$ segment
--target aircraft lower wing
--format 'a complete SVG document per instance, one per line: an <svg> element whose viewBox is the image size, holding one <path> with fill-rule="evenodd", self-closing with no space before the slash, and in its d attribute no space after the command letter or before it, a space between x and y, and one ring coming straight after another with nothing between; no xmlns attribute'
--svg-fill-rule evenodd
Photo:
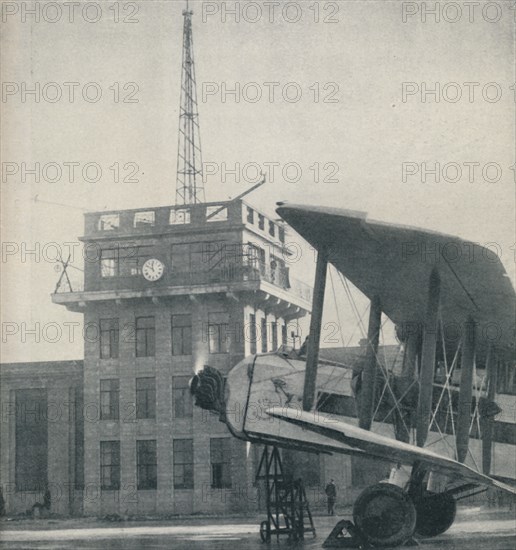
<svg viewBox="0 0 516 550"><path fill-rule="evenodd" d="M286 421L327 437L356 449L360 449L370 456L394 461L406 464L412 464L417 461L428 467L432 471L436 471L451 476L457 476L480 485L495 487L516 496L516 488L478 472L466 465L450 458L435 453L427 449L401 442L360 428L347 423L334 416L316 411L308 412L293 408L283 407L274 407L267 410L269 415Z"/></svg>

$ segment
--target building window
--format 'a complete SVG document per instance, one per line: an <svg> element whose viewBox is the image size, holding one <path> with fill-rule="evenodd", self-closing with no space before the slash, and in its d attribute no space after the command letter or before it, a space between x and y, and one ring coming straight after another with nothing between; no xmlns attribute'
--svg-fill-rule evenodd
<svg viewBox="0 0 516 550"><path fill-rule="evenodd" d="M173 402L174 418L181 418L192 417L193 413L193 405L192 398L189 386L190 376L174 376L172 380L173 386Z"/></svg>
<svg viewBox="0 0 516 550"><path fill-rule="evenodd" d="M254 222L254 211L252 208L248 207L247 208L247 222L251 224L255 223Z"/></svg>
<svg viewBox="0 0 516 550"><path fill-rule="evenodd" d="M135 228L143 226L155 226L155 211L144 211L135 213L134 218L134 226Z"/></svg>
<svg viewBox="0 0 516 550"><path fill-rule="evenodd" d="M47 486L48 444L47 397L47 389L23 389L15 390L15 439L14 443L15 461L15 483L16 491L44 491Z"/></svg>
<svg viewBox="0 0 516 550"><path fill-rule="evenodd" d="M265 218L262 214L258 214L258 226L260 230L264 230L265 228Z"/></svg>
<svg viewBox="0 0 516 550"><path fill-rule="evenodd" d="M136 419L152 419L156 417L156 385L154 377L136 378Z"/></svg>
<svg viewBox="0 0 516 550"><path fill-rule="evenodd" d="M275 225L273 221L269 221L269 234L274 237L275 235Z"/></svg>
<svg viewBox="0 0 516 550"><path fill-rule="evenodd" d="M171 320L172 342L172 355L192 355L192 319L191 314L182 314L180 315L173 315Z"/></svg>
<svg viewBox="0 0 516 550"><path fill-rule="evenodd" d="M174 439L173 444L173 462L174 488L179 489L193 489L194 485L193 480L193 439Z"/></svg>
<svg viewBox="0 0 516 550"><path fill-rule="evenodd" d="M285 231L284 227L280 227L278 228L279 238L280 242L284 243L285 241Z"/></svg>
<svg viewBox="0 0 516 550"><path fill-rule="evenodd" d="M136 442L137 444L137 486L138 490L142 490L157 489L157 459L156 440L140 440Z"/></svg>
<svg viewBox="0 0 516 550"><path fill-rule="evenodd" d="M188 209L170 209L169 224L174 225L189 224L191 219L190 210Z"/></svg>
<svg viewBox="0 0 516 550"><path fill-rule="evenodd" d="M100 260L101 278L108 278L115 277L119 276L119 249L102 249L100 256Z"/></svg>
<svg viewBox="0 0 516 550"><path fill-rule="evenodd" d="M224 313L209 313L208 318L208 329L209 353L216 354L228 353L228 314Z"/></svg>
<svg viewBox="0 0 516 550"><path fill-rule="evenodd" d="M119 379L104 379L100 381L100 420L119 420Z"/></svg>
<svg viewBox="0 0 516 550"><path fill-rule="evenodd" d="M145 246L146 247L128 247L120 250L120 274L123 276L140 276L142 272L142 267L146 260L150 258L151 254L149 247Z"/></svg>
<svg viewBox="0 0 516 550"><path fill-rule="evenodd" d="M101 489L106 490L120 490L120 441L100 441L100 463Z"/></svg>
<svg viewBox="0 0 516 550"><path fill-rule="evenodd" d="M213 488L226 488L231 487L231 438L211 438L210 443L211 482Z"/></svg>
<svg viewBox="0 0 516 550"><path fill-rule="evenodd" d="M119 323L118 319L113 318L111 319L100 319L100 357L103 359L107 359L118 358L119 350Z"/></svg>
<svg viewBox="0 0 516 550"><path fill-rule="evenodd" d="M285 324L283 324L281 328L281 335L282 345L287 345L287 325Z"/></svg>
<svg viewBox="0 0 516 550"><path fill-rule="evenodd" d="M277 322L272 322L271 325L271 335L272 351L276 351L278 348L278 338L277 331L278 327Z"/></svg>
<svg viewBox="0 0 516 550"><path fill-rule="evenodd" d="M257 335L256 318L255 314L250 314L250 329L249 333L250 341L250 353L252 354L256 354L257 350Z"/></svg>
<svg viewBox="0 0 516 550"><path fill-rule="evenodd" d="M516 366L509 363L506 363L498 369L497 385L497 389L498 393L513 395L516 395Z"/></svg>
<svg viewBox="0 0 516 550"><path fill-rule="evenodd" d="M136 357L150 357L155 355L155 318L150 316L148 317L140 317L136 318L136 326L135 330L136 334Z"/></svg>
<svg viewBox="0 0 516 550"><path fill-rule="evenodd" d="M105 231L118 229L120 224L120 218L119 214L104 214L99 217L98 223L98 227L99 231Z"/></svg>
<svg viewBox="0 0 516 550"><path fill-rule="evenodd" d="M228 220L228 208L219 206L211 206L206 208L206 218L207 222L226 221Z"/></svg>
<svg viewBox="0 0 516 550"><path fill-rule="evenodd" d="M267 334L267 325L266 318L262 318L261 321L261 349L262 353L266 353L267 351L267 345L268 341Z"/></svg>

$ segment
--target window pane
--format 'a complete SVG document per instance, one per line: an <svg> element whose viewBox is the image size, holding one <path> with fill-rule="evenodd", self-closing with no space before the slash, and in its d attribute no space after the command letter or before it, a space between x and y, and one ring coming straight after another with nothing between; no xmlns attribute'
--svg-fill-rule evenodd
<svg viewBox="0 0 516 550"><path fill-rule="evenodd" d="M177 376L173 378L173 396L174 416L177 418L191 417L193 414L193 401L189 386L190 376Z"/></svg>
<svg viewBox="0 0 516 550"><path fill-rule="evenodd" d="M148 377L144 378L136 378L136 419L151 419L156 417L156 392L155 377Z"/></svg>
<svg viewBox="0 0 516 550"><path fill-rule="evenodd" d="M183 314L179 315L173 315L171 323L172 325L172 355L191 355L192 351L192 323L190 314Z"/></svg>
<svg viewBox="0 0 516 550"><path fill-rule="evenodd" d="M101 276L104 277L112 277L116 276L116 260L114 259L101 259Z"/></svg>
<svg viewBox="0 0 516 550"><path fill-rule="evenodd" d="M190 223L190 209L171 209L170 214L169 220L169 224L173 225L178 224L186 224Z"/></svg>
<svg viewBox="0 0 516 550"><path fill-rule="evenodd" d="M101 489L107 489L116 490L120 488L120 445L119 441L100 441L100 456L101 478Z"/></svg>
<svg viewBox="0 0 516 550"><path fill-rule="evenodd" d="M155 356L155 321L154 317L138 317L136 320L136 356L140 357Z"/></svg>
<svg viewBox="0 0 516 550"><path fill-rule="evenodd" d="M142 441L137 441L137 474L138 480L137 485L138 489L157 489L157 465L156 440L144 440Z"/></svg>
<svg viewBox="0 0 516 550"><path fill-rule="evenodd" d="M261 349L263 353L267 352L267 323L265 318L261 318Z"/></svg>
<svg viewBox="0 0 516 550"><path fill-rule="evenodd" d="M119 349L119 326L118 319L113 318L111 319L100 319L100 357L104 359L113 358L117 358Z"/></svg>
<svg viewBox="0 0 516 550"><path fill-rule="evenodd" d="M231 438L212 438L210 441L210 458L212 478L212 487L217 488L231 487Z"/></svg>
<svg viewBox="0 0 516 550"><path fill-rule="evenodd" d="M256 354L257 348L257 335L256 318L255 314L250 314L250 325L249 329L250 346L251 354Z"/></svg>
<svg viewBox="0 0 516 550"><path fill-rule="evenodd" d="M104 214L99 217L98 225L98 229L101 231L113 230L119 228L120 218L118 214Z"/></svg>
<svg viewBox="0 0 516 550"><path fill-rule="evenodd" d="M278 349L278 336L277 331L278 333L278 327L276 322L271 323L271 330L272 336L271 340L272 344L272 350L275 351Z"/></svg>
<svg viewBox="0 0 516 550"><path fill-rule="evenodd" d="M174 479L174 488L193 488L193 439L175 439L173 442L173 457Z"/></svg>
<svg viewBox="0 0 516 550"><path fill-rule="evenodd" d="M155 223L155 211L144 211L135 213L134 218L134 227L144 226L146 225L153 226Z"/></svg>

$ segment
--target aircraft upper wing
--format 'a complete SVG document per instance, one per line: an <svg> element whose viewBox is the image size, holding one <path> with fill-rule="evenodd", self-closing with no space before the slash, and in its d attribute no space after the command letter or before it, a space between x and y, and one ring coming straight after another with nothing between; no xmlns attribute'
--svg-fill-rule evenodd
<svg viewBox="0 0 516 550"><path fill-rule="evenodd" d="M280 204L276 212L318 251L328 246L329 261L369 298L379 295L383 312L395 323L400 325L405 322L424 323L429 280L433 268L437 267L441 280L441 310L447 338L457 340L457 331L470 313L479 325L479 330L487 334L499 349L514 354L514 335L516 316L516 294L494 247L486 248L474 243L440 233L403 226L368 221L365 213L330 208Z"/></svg>
<svg viewBox="0 0 516 550"><path fill-rule="evenodd" d="M506 492L516 495L516 488L478 472L464 464L426 449L395 440L349 424L331 415L316 411L306 412L295 408L281 407L274 407L267 410L268 414L330 438L356 449L360 449L370 456L394 461L406 464L412 464L417 461L427 466L430 470L456 476L481 485L493 486Z"/></svg>

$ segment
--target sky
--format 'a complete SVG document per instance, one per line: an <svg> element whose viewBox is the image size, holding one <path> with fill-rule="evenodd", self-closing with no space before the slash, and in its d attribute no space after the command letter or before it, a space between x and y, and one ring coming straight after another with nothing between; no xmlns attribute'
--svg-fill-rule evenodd
<svg viewBox="0 0 516 550"><path fill-rule="evenodd" d="M267 173L267 184L248 197L256 206L272 214L277 201L334 206L366 212L372 219L421 227L455 235L496 248L509 275L515 281L515 163L514 15L509 2L480 2L473 12L464 3L426 2L426 14L422 3L368 0L344 1L191 2L207 201L227 200L253 185L257 165ZM51 303L50 296L59 275L54 261L56 246L65 255L83 232L83 212L174 204L175 197L182 32L184 2L147 0L138 2L77 2L73 12L61 2L2 2L1 74L2 260L2 362L82 358L82 337L70 338L65 323L81 321L81 316ZM360 334L342 292L335 298L327 291L325 322L338 321L343 333L335 344L359 341ZM315 265L309 250L293 269L293 274L311 284ZM82 268L81 248L76 245L72 264ZM368 302L357 295L361 312ZM438 15L428 12L435 4Z"/></svg>

